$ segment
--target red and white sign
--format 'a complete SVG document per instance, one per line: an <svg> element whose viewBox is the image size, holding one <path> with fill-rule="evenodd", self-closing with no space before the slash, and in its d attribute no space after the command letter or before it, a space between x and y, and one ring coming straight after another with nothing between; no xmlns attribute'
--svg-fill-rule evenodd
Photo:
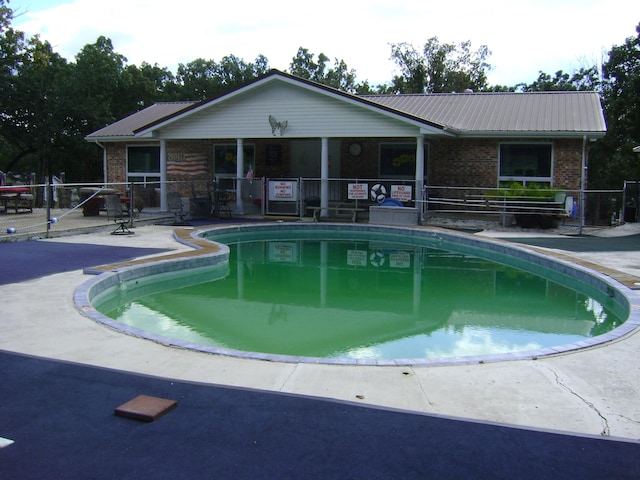
<svg viewBox="0 0 640 480"><path fill-rule="evenodd" d="M348 199L353 200L368 200L368 184L364 183L348 183Z"/></svg>
<svg viewBox="0 0 640 480"><path fill-rule="evenodd" d="M412 186L402 185L391 185L391 197L398 200L402 202L408 202L412 200Z"/></svg>
<svg viewBox="0 0 640 480"><path fill-rule="evenodd" d="M297 182L293 181L269 181L269 200L276 201L297 201Z"/></svg>

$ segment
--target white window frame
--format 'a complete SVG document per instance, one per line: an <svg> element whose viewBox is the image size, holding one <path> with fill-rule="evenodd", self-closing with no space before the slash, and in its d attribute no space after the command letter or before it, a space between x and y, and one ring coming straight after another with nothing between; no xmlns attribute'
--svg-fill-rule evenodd
<svg viewBox="0 0 640 480"><path fill-rule="evenodd" d="M149 183L154 184L159 184L161 180L161 176L160 172L161 168L160 147L158 144L131 144L126 146L126 157L125 166L127 183L133 181L138 184L141 183L145 186ZM157 172L152 171L140 172L129 172L129 148L158 148L159 161L158 168L159 168Z"/></svg>
<svg viewBox="0 0 640 480"><path fill-rule="evenodd" d="M536 142L518 141L516 142L500 142L498 148L498 183L503 184L509 182L518 182L525 186L532 183L553 186L553 175L555 164L555 146L553 142ZM523 145L546 146L550 146L550 171L548 177L535 176L523 174L521 175L501 175L502 153L502 145Z"/></svg>

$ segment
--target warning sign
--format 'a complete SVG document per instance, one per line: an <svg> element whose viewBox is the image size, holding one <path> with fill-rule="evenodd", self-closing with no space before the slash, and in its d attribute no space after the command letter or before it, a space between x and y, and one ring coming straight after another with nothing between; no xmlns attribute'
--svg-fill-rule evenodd
<svg viewBox="0 0 640 480"><path fill-rule="evenodd" d="M368 199L368 184L364 183L348 183L348 199L353 200L364 200Z"/></svg>
<svg viewBox="0 0 640 480"><path fill-rule="evenodd" d="M391 197L398 200L402 202L408 202L412 200L412 186L402 185L391 185Z"/></svg>
<svg viewBox="0 0 640 480"><path fill-rule="evenodd" d="M269 200L276 201L297 201L297 182L293 181L269 181Z"/></svg>

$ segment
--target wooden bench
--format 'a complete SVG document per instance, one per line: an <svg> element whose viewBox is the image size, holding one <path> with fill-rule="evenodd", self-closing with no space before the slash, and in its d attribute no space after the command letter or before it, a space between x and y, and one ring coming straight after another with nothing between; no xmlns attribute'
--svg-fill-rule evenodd
<svg viewBox="0 0 640 480"><path fill-rule="evenodd" d="M363 208L358 208L351 206L330 206L326 207L314 206L308 206L306 210L312 212L312 217L314 222L319 221L319 216L321 211L324 210L331 211L339 213L344 212L351 213L351 219L352 223L357 223L358 214L362 212L366 212L367 210Z"/></svg>

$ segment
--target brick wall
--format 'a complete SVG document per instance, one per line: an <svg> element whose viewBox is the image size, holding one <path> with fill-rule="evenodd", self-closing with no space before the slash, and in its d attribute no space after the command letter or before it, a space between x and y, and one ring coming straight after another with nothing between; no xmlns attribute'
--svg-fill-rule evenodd
<svg viewBox="0 0 640 480"><path fill-rule="evenodd" d="M427 177L429 185L448 186L493 187L497 186L498 170L498 149L499 141L490 139L462 139L450 140L446 139L430 142L429 151L429 157Z"/></svg>
<svg viewBox="0 0 640 480"><path fill-rule="evenodd" d="M560 139L555 141L554 154L554 186L571 190L579 190L581 181L582 149L582 139Z"/></svg>
<svg viewBox="0 0 640 480"><path fill-rule="evenodd" d="M500 139L463 139L447 140L430 141L430 151L428 167L428 181L430 185L447 186L498 187L498 168ZM554 143L554 157L553 186L575 191L580 188L582 153L582 139L541 139L536 141ZM509 141L520 141L530 143L535 142L529 139L509 139Z"/></svg>
<svg viewBox="0 0 640 480"><path fill-rule="evenodd" d="M107 183L118 183L126 181L126 143L107 143L106 148L107 160L108 164L107 171Z"/></svg>
<svg viewBox="0 0 640 480"><path fill-rule="evenodd" d="M435 139L427 141L425 147L428 158L425 174L430 185L444 186L496 187L498 183L498 160L500 139ZM414 138L400 139L384 139L354 138L341 141L341 178L378 178L378 166L379 144L386 142L415 142ZM277 138L246 140L245 143L255 144L256 164L253 168L258 176L277 178L290 176L290 157L289 140ZM554 186L575 190L580 189L580 173L582 157L582 139L554 139L554 146ZM167 180L209 180L213 175L213 144L235 144L235 139L223 140L167 141L167 155L200 154L207 158L208 174L200 176L172 176ZM106 143L108 162L108 182L124 182L126 178L126 143ZM359 156L349 155L349 145L354 142L361 143L362 151Z"/></svg>
<svg viewBox="0 0 640 480"><path fill-rule="evenodd" d="M379 177L379 147L381 143L415 143L415 138L354 138L352 139L346 139L341 142L341 148L340 152L341 158L341 177L346 178L361 178L374 179ZM349 146L353 143L359 143L362 147L360 155L354 156L349 153Z"/></svg>

